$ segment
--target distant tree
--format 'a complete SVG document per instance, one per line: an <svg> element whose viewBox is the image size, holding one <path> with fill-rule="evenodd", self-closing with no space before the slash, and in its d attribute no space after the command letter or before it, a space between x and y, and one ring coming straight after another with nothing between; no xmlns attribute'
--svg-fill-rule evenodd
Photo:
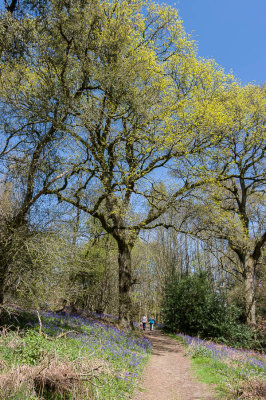
<svg viewBox="0 0 266 400"><path fill-rule="evenodd" d="M247 322L255 324L256 320L256 311L255 302L257 273L259 273L263 247L266 239L264 214L265 174L264 168L265 156L265 140L264 136L265 118L265 102L264 89L252 86L241 88L234 87L231 95L224 100L224 112L226 124L220 131L220 140L218 145L206 149L204 156L205 162L202 158L192 166L188 163L187 167L198 178L204 175L208 180L208 184L200 188L198 193L194 192L194 197L186 204L187 212L187 218L190 222L190 232L215 245L215 240L221 241L227 244L227 250L223 254L224 258L232 266L227 271L238 277L244 286L245 310ZM223 266L226 270L226 261Z"/></svg>
<svg viewBox="0 0 266 400"><path fill-rule="evenodd" d="M38 24L36 20L26 15L20 20L15 19L9 12L1 16L0 25L0 41L1 47L0 108L1 113L0 136L0 178L3 183L11 183L12 193L8 190L11 199L16 199L12 211L3 211L1 216L3 224L0 234L0 308L3 304L8 274L14 255L13 249L16 242L17 233L27 230L29 212L34 204L38 201L48 187L58 179L65 175L66 171L58 168L57 148L59 143L63 140L62 125L67 115L67 106L61 102L61 96L56 79L48 74L44 77L42 68L48 70L48 65L44 65L42 57L46 51L42 45L41 39L44 23ZM59 64L57 72L64 70L64 66ZM22 47L18 50L16 43L20 43ZM7 184L1 188L6 192ZM38 62L36 58L37 52L39 56ZM33 73L33 64L36 68Z"/></svg>
<svg viewBox="0 0 266 400"><path fill-rule="evenodd" d="M112 237L106 234L102 235L99 232L104 230L98 228L96 236L91 233L91 236L87 243L76 245L75 252L75 257L70 262L70 267L66 272L64 279L66 288L64 297L73 309L91 311L99 313L111 313L117 316L118 306L118 278L117 249L116 244Z"/></svg>

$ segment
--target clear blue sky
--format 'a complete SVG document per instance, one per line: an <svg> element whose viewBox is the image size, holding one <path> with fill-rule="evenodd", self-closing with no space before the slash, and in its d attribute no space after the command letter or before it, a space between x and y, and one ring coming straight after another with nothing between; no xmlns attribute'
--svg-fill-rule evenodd
<svg viewBox="0 0 266 400"><path fill-rule="evenodd" d="M193 34L193 39L197 41L199 50L199 55L208 58L213 58L228 72L232 69L235 75L240 79L243 84L253 82L258 84L266 81L266 0L156 0L161 3L165 3L173 6L179 9L181 18L183 19L186 31ZM0 0L0 8L3 8L4 0Z"/></svg>
<svg viewBox="0 0 266 400"><path fill-rule="evenodd" d="M253 82L257 84L266 82L266 0L164 0L166 1L157 0L161 3L165 3L178 8L179 14L183 20L185 29L188 33L192 33L192 37L198 43L199 55L208 58L213 58L228 72L232 69L233 73L238 77L243 84Z"/></svg>

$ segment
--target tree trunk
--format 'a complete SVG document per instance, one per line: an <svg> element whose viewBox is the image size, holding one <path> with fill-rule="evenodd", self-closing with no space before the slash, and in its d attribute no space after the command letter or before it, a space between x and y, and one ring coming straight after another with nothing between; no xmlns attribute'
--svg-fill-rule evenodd
<svg viewBox="0 0 266 400"><path fill-rule="evenodd" d="M119 323L121 327L128 329L133 327L132 312L132 303L130 294L130 290L132 285L131 266L131 251L132 249L126 242L122 241L118 243L118 254L119 276Z"/></svg>
<svg viewBox="0 0 266 400"><path fill-rule="evenodd" d="M4 293L5 277L5 268L2 267L2 264L0 267L0 316L1 314L1 309L4 302Z"/></svg>
<svg viewBox="0 0 266 400"><path fill-rule="evenodd" d="M245 270L246 272L244 280L245 288L245 298L246 318L246 322L250 325L256 324L256 315L255 294L255 262L253 258L254 257L249 256L246 261Z"/></svg>
<svg viewBox="0 0 266 400"><path fill-rule="evenodd" d="M5 255L6 255L4 249L1 249L0 254L0 326L2 325L3 319L3 314L4 308L3 310L5 295L5 289L7 270L7 261Z"/></svg>

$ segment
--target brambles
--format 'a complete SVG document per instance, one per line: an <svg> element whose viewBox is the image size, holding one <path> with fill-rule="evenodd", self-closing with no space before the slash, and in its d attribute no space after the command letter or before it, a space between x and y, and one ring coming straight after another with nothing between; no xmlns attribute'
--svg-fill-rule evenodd
<svg viewBox="0 0 266 400"><path fill-rule="evenodd" d="M266 383L260 379L258 378L249 378L244 382L236 389L234 391L238 397L240 399L261 400L265 399L266 395Z"/></svg>

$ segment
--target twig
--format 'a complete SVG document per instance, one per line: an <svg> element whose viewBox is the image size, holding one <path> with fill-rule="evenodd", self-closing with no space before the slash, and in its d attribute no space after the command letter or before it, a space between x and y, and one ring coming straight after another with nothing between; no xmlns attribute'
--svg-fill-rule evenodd
<svg viewBox="0 0 266 400"><path fill-rule="evenodd" d="M79 376L88 376L94 373L94 371L96 371L103 367L102 365L97 367L96 367L90 370L89 372L85 373L79 374Z"/></svg>
<svg viewBox="0 0 266 400"><path fill-rule="evenodd" d="M64 332L58 335L54 338L49 337L49 336L42 331L42 323L39 311L37 311L36 310L39 323L39 334L45 336L46 339L51 340L58 339L63 337L70 333L74 333L78 334L80 332L73 330L69 330L71 331Z"/></svg>
<svg viewBox="0 0 266 400"><path fill-rule="evenodd" d="M42 335L43 335L42 328L42 323L40 315L38 310L36 311L37 313L37 315L39 323L39 334Z"/></svg>
<svg viewBox="0 0 266 400"><path fill-rule="evenodd" d="M65 336L70 333L74 333L77 334L80 332L73 330L69 330L71 331L64 332L55 337L55 339L57 339Z"/></svg>

